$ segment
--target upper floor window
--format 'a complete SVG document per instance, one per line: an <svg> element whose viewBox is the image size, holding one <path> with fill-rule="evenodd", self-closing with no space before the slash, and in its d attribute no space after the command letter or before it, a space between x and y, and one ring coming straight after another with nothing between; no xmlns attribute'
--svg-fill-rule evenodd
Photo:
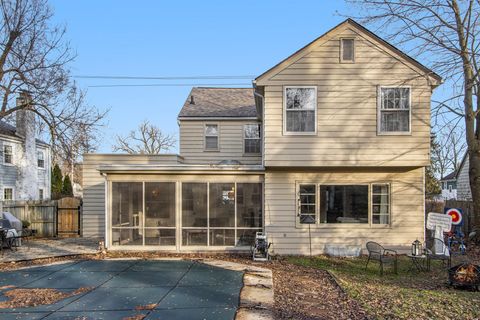
<svg viewBox="0 0 480 320"><path fill-rule="evenodd" d="M13 164L13 146L8 144L5 144L4 142L3 149L3 159L4 164Z"/></svg>
<svg viewBox="0 0 480 320"><path fill-rule="evenodd" d="M14 198L14 189L11 187L5 187L3 190L3 200L13 200Z"/></svg>
<svg viewBox="0 0 480 320"><path fill-rule="evenodd" d="M244 126L244 153L253 154L257 154L261 152L261 135L260 124L248 124Z"/></svg>
<svg viewBox="0 0 480 320"><path fill-rule="evenodd" d="M340 61L342 62L353 63L355 60L355 43L353 38L342 38L344 39L340 39L340 57L341 57Z"/></svg>
<svg viewBox="0 0 480 320"><path fill-rule="evenodd" d="M380 87L379 115L378 120L379 133L383 134L394 133L410 133L410 113L411 107L410 88L406 87Z"/></svg>
<svg viewBox="0 0 480 320"><path fill-rule="evenodd" d="M45 168L45 153L43 151L39 150L38 152L37 150L37 164L38 168Z"/></svg>
<svg viewBox="0 0 480 320"><path fill-rule="evenodd" d="M205 150L218 150L219 148L219 134L218 125L216 124L206 124L205 129Z"/></svg>
<svg viewBox="0 0 480 320"><path fill-rule="evenodd" d="M317 95L317 91L316 87L285 87L284 94L284 107L285 111L284 116L285 119L284 128L285 133L290 134L316 134Z"/></svg>

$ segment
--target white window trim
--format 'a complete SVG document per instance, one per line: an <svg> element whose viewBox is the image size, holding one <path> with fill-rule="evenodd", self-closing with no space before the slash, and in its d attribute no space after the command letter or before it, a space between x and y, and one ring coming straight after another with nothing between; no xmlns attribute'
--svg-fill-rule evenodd
<svg viewBox="0 0 480 320"><path fill-rule="evenodd" d="M377 135L389 136L394 135L394 136L399 135L412 135L412 99L411 94L412 96L412 91L411 86L378 86L377 91ZM409 109L409 131L386 132L381 131L381 103L382 105L381 93L382 89L393 89L409 88L409 100L410 104Z"/></svg>
<svg viewBox="0 0 480 320"><path fill-rule="evenodd" d="M1 193L2 200L6 200L4 198L5 194L5 189L12 189L12 198L11 200L7 200L8 201L15 200L15 187L13 186L4 186L2 189L2 195Z"/></svg>
<svg viewBox="0 0 480 320"><path fill-rule="evenodd" d="M203 148L205 152L216 152L220 151L220 124L215 122L209 122L204 124L203 139L204 148ZM206 140L207 136L206 131L207 126L211 126L209 125L216 125L217 127L217 148L207 148L206 144ZM209 137L213 137L213 134L212 136Z"/></svg>
<svg viewBox="0 0 480 320"><path fill-rule="evenodd" d="M243 125L243 154L246 156L257 156L261 154L262 152L262 125L259 123L249 123ZM256 153L246 152L245 149L245 140L260 140L260 151ZM259 127L259 138L246 138L245 132L245 128L250 125L258 125Z"/></svg>
<svg viewBox="0 0 480 320"><path fill-rule="evenodd" d="M392 195L393 193L391 181L385 181L361 182L357 183L351 182L346 183L334 182L322 182L307 180L300 180L295 182L295 228L300 229L308 228L308 224L300 224L298 200L300 185L316 185L316 222L310 226L321 229L324 228L351 228L356 226L372 228L388 229L392 228L393 215L392 208ZM320 196L320 189L322 185L331 185L329 186L345 185L368 186L368 223L324 223L320 222L320 210L322 200ZM373 224L373 185L389 185L389 224Z"/></svg>
<svg viewBox="0 0 480 320"><path fill-rule="evenodd" d="M2 154L2 163L6 166L14 166L16 161L15 160L15 144L13 143L3 141L2 150L1 148ZM12 148L12 163L6 163L5 160L5 156L4 151L5 153L5 146L11 146Z"/></svg>
<svg viewBox="0 0 480 320"><path fill-rule="evenodd" d="M46 166L47 160L46 158L46 154L45 150L41 149L37 149L37 168L41 170L45 170L47 169ZM39 167L38 164L38 154L40 151L43 155L44 166L43 167Z"/></svg>
<svg viewBox="0 0 480 320"><path fill-rule="evenodd" d="M339 56L340 63L350 64L354 64L356 59L356 41L354 37L341 37L340 39L339 37L340 47L340 58ZM353 40L353 60L343 60L343 40Z"/></svg>
<svg viewBox="0 0 480 320"><path fill-rule="evenodd" d="M308 136L317 135L318 119L317 121L318 105L318 99L317 86L284 86L283 89L283 135L289 135ZM287 102L286 95L286 90L292 88L307 88L314 89L315 93L314 95L315 99L314 118L314 131L310 132L295 132L287 131L286 129L287 115L286 117L287 111L286 106Z"/></svg>

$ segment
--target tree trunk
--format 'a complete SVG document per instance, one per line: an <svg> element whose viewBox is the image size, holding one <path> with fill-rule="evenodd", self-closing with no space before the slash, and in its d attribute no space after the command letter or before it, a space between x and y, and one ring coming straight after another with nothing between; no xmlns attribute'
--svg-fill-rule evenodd
<svg viewBox="0 0 480 320"><path fill-rule="evenodd" d="M473 148L469 150L469 174L470 186L473 203L473 208L474 212L473 213L474 217L473 224L476 229L480 228L480 150L477 148Z"/></svg>

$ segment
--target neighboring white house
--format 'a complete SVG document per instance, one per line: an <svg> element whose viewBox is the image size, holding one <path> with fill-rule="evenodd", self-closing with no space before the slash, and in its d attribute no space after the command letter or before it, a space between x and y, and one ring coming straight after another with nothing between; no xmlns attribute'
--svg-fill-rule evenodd
<svg viewBox="0 0 480 320"><path fill-rule="evenodd" d="M449 174L441 178L440 181L441 185L442 193L441 192L442 199L446 200L457 199L457 186L456 171L454 171Z"/></svg>
<svg viewBox="0 0 480 320"><path fill-rule="evenodd" d="M472 200L469 178L469 162L468 153L466 153L461 163L456 175L457 195L457 200Z"/></svg>
<svg viewBox="0 0 480 320"><path fill-rule="evenodd" d="M35 138L35 121L34 114L30 111L21 110L16 112L16 127L0 120L0 200L41 200L50 198L51 174L51 150L49 144Z"/></svg>

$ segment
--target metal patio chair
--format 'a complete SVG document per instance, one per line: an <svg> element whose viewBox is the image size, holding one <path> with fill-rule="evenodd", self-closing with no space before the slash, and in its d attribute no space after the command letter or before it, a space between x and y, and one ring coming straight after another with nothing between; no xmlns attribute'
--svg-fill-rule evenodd
<svg viewBox="0 0 480 320"><path fill-rule="evenodd" d="M429 271L431 267L431 260L440 260L443 264L447 263L447 268L451 268L451 253L448 247L444 241L437 238L427 239L426 244L427 268Z"/></svg>
<svg viewBox="0 0 480 320"><path fill-rule="evenodd" d="M380 273L383 277L384 269L384 264L393 263L394 267L394 271L396 275L398 270L397 268L398 264L398 260L397 253L395 250L385 248L381 245L373 241L369 241L366 245L367 250L369 254L365 269L366 270L370 261L371 260L378 261L380 266Z"/></svg>

